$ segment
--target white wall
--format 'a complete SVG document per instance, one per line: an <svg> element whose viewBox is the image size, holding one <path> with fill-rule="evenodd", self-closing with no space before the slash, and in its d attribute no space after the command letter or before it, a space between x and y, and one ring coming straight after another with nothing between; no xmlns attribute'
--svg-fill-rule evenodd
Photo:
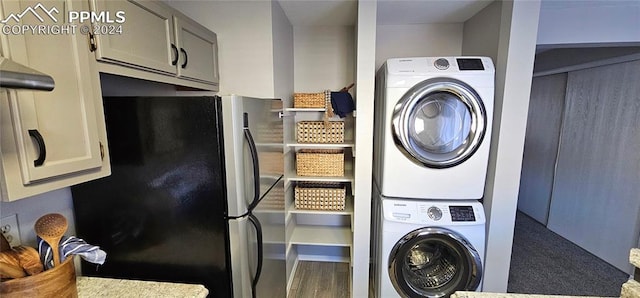
<svg viewBox="0 0 640 298"><path fill-rule="evenodd" d="M273 40L273 65L274 97L279 98L284 100L284 106L291 106L290 102L294 88L294 65L293 58L294 54L293 39L293 28L286 16L280 5L277 1L272 1L272 14L273 26L272 30Z"/></svg>
<svg viewBox="0 0 640 298"><path fill-rule="evenodd" d="M423 24L401 25L377 25L376 38L376 71L388 58L413 57L436 56L453 56L461 54L463 29L463 23L454 23L452 24Z"/></svg>
<svg viewBox="0 0 640 298"><path fill-rule="evenodd" d="M463 37L462 52L464 55L477 56L486 56L491 57L495 64L497 60L498 50L501 34L500 30L501 24L498 20L500 20L502 12L502 5L500 1L496 1L486 7L480 12L464 23L463 30Z"/></svg>
<svg viewBox="0 0 640 298"><path fill-rule="evenodd" d="M295 92L321 92L326 89L337 90L354 82L355 57L354 26L294 26L294 86Z"/></svg>
<svg viewBox="0 0 640 298"><path fill-rule="evenodd" d="M270 1L207 1L167 0L166 3L188 16L217 34L219 51L220 95L234 94L257 97L275 97L273 74L274 70L274 62L272 38L272 5Z"/></svg>
<svg viewBox="0 0 640 298"><path fill-rule="evenodd" d="M483 291L494 292L506 292L507 288L519 185L530 92L540 0L529 1L507 1L494 3L465 24L465 32L474 31L478 34L486 34L487 40L498 40L494 62L496 69L496 87L494 113L494 126L491 138L492 143L483 204L487 215L487 237L483 286ZM466 39L462 54L473 53L477 54L489 49L482 43L482 39L474 38ZM477 30L478 25L490 20L500 19L500 31L490 30L483 33ZM485 53L491 57L494 53ZM498 10L493 5L501 6ZM499 39L494 34L499 34Z"/></svg>
<svg viewBox="0 0 640 298"><path fill-rule="evenodd" d="M75 220L73 212L73 205L71 193L69 188L62 189L11 202L0 202L0 217L9 216L16 213L18 223L21 241L22 245L37 247L35 232L33 228L36 220L43 215L50 213L59 213L63 215L67 218L69 225L68 229L65 235L75 235Z"/></svg>
<svg viewBox="0 0 640 298"><path fill-rule="evenodd" d="M640 1L628 0L603 0L581 1L559 1L543 0L541 6L537 41L537 45L560 45L606 43L617 43L640 42Z"/></svg>

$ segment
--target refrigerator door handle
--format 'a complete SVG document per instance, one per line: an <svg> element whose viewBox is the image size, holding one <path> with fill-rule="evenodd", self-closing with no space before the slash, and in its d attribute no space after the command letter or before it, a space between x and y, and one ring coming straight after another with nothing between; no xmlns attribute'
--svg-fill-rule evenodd
<svg viewBox="0 0 640 298"><path fill-rule="evenodd" d="M259 281L262 269L263 263L263 240L262 227L257 217L251 213L248 216L249 221L254 225L256 231L257 251L257 263L255 275L252 279L251 283L252 291L252 297L256 298L257 292L256 294L257 285Z"/></svg>
<svg viewBox="0 0 640 298"><path fill-rule="evenodd" d="M254 195L252 201L247 208L250 213L259 203L260 201L260 181L259 162L258 158L257 149L249 127L248 118L248 113L243 113L243 126L244 136L247 141L249 145L253 168Z"/></svg>

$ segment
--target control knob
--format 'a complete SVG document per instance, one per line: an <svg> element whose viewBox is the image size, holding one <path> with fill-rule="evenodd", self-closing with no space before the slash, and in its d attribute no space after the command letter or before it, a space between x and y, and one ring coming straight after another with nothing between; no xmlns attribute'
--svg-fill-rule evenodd
<svg viewBox="0 0 640 298"><path fill-rule="evenodd" d="M440 220L442 217L442 212L440 208L433 206L427 210L428 217L435 221Z"/></svg>
<svg viewBox="0 0 640 298"><path fill-rule="evenodd" d="M438 69L440 70L444 70L448 69L450 65L448 60L444 58L439 58L434 62L434 66Z"/></svg>

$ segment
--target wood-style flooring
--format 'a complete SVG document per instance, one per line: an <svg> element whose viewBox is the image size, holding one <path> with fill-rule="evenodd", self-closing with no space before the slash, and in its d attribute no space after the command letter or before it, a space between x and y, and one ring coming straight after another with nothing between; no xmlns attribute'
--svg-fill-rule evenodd
<svg viewBox="0 0 640 298"><path fill-rule="evenodd" d="M289 293L289 297L296 298L294 297L303 298L311 297L318 298L348 298L350 290L349 263L315 262L301 261L298 265L295 274Z"/></svg>

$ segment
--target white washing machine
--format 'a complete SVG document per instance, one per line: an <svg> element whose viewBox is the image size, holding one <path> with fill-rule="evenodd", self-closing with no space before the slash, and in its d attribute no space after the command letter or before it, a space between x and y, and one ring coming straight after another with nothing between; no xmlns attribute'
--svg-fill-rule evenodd
<svg viewBox="0 0 640 298"><path fill-rule="evenodd" d="M388 59L376 75L374 171L374 177L384 197L428 199L479 199L483 196L489 153L493 112L495 71L491 59L487 57L421 57L413 58Z"/></svg>
<svg viewBox="0 0 640 298"><path fill-rule="evenodd" d="M447 297L456 291L481 291L481 286L485 245L485 218L482 205L476 201L405 200L382 198L378 201L379 230L376 236L375 252L376 264L374 272L375 297Z"/></svg>

